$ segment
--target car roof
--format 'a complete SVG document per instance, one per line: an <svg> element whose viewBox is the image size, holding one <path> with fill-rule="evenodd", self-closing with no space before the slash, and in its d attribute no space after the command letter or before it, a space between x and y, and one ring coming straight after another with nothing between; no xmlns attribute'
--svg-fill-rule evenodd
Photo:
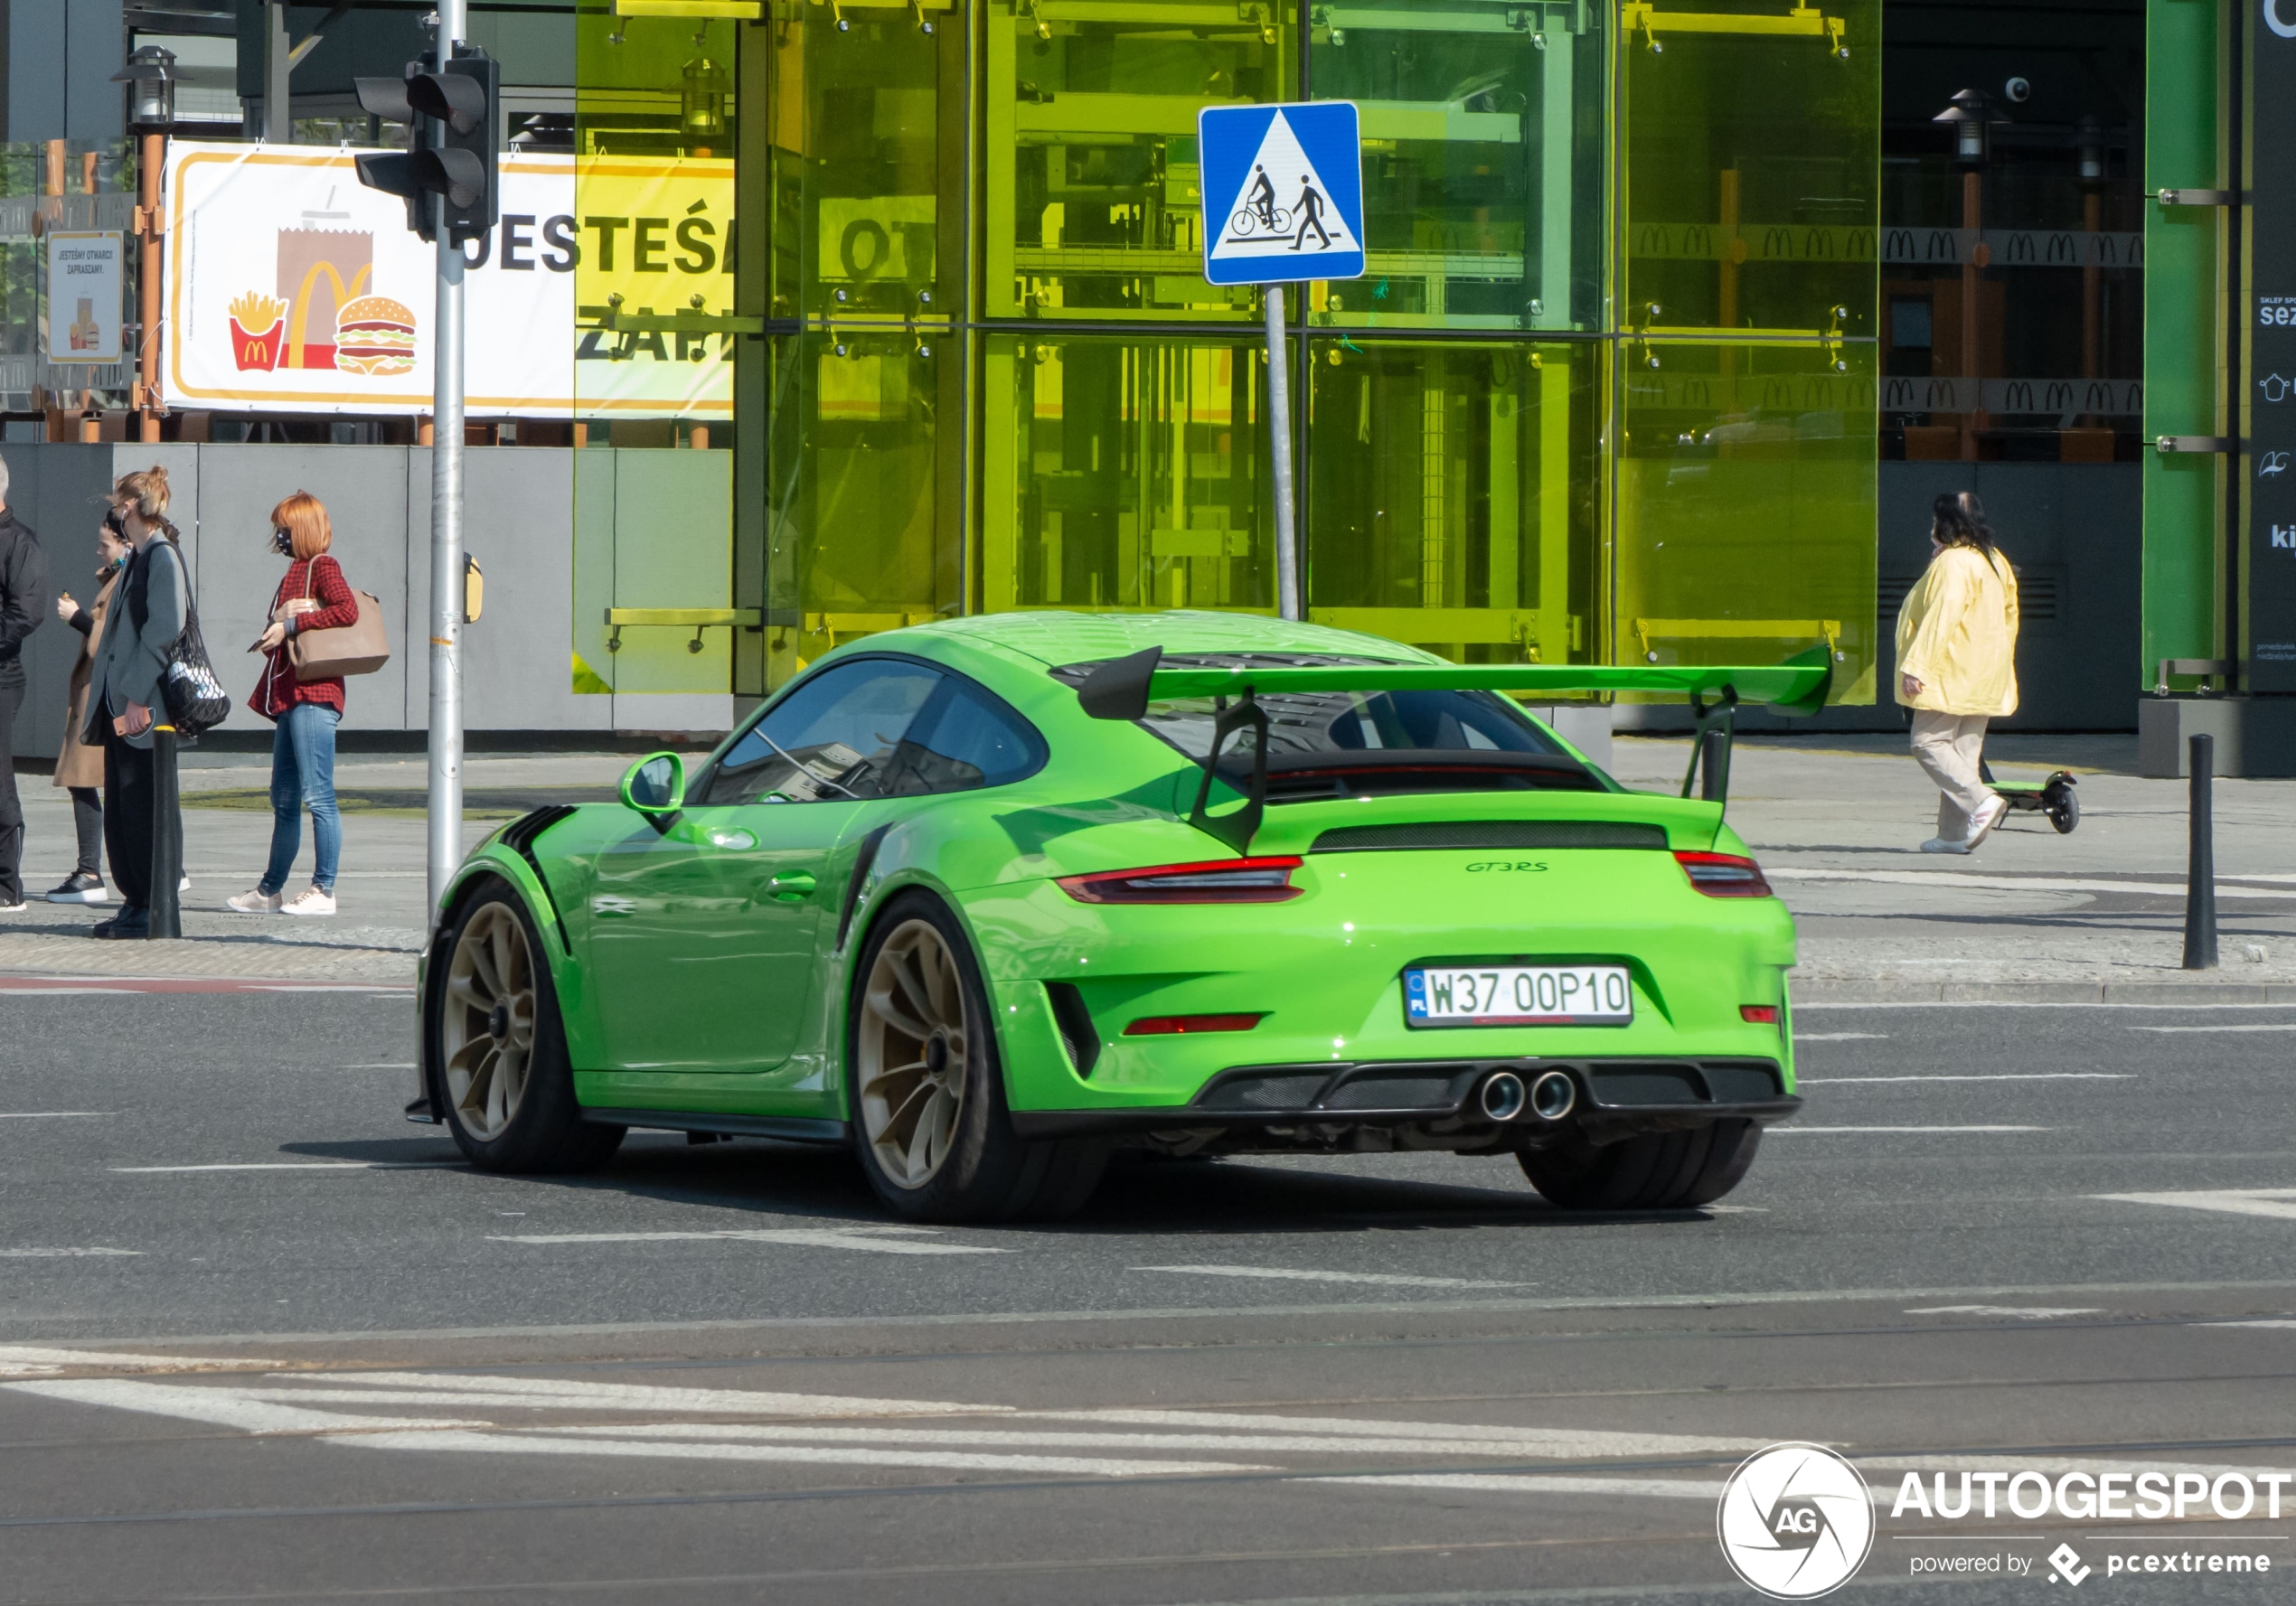
<svg viewBox="0 0 2296 1606"><path fill-rule="evenodd" d="M1154 644L1171 655L1267 653L1283 655L1340 656L1398 663L1437 663L1445 662L1420 650L1375 636L1306 623L1254 615L1191 610L1117 614L1094 614L1048 610L970 615L923 625L894 634L909 638L928 637L995 647L1051 667L1125 656ZM873 638L882 647L896 646L893 635Z"/></svg>

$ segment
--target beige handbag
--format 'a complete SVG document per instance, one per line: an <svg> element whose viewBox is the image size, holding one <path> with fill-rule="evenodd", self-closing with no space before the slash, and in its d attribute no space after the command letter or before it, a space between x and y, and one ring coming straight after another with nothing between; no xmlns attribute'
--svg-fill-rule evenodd
<svg viewBox="0 0 2296 1606"><path fill-rule="evenodd" d="M295 633L287 645L298 683L330 678L362 675L378 672L388 662L390 653L379 599L372 594L353 588L353 595L358 608L357 620L350 625ZM306 570L306 596L315 560Z"/></svg>

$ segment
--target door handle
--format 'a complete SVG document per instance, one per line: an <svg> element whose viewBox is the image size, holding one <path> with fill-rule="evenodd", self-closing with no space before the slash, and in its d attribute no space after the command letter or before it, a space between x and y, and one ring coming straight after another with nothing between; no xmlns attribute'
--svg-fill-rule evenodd
<svg viewBox="0 0 2296 1606"><path fill-rule="evenodd" d="M777 901L792 903L802 901L817 888L816 878L809 872L795 871L775 874L769 880L767 891Z"/></svg>

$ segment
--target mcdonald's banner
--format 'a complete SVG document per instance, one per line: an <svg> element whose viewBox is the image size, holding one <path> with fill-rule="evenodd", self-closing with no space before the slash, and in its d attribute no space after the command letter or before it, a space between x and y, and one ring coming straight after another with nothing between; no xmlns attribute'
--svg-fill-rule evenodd
<svg viewBox="0 0 2296 1606"><path fill-rule="evenodd" d="M428 413L432 408L437 254L406 228L402 202L359 184L352 149L174 142L168 154L164 205L167 224L163 393L174 409L369 415ZM503 158L501 224L485 239L466 243L466 405L473 418L731 417L731 337L704 333L608 333L596 327L598 314L617 294L629 312L732 311L734 167L730 159L540 155Z"/></svg>

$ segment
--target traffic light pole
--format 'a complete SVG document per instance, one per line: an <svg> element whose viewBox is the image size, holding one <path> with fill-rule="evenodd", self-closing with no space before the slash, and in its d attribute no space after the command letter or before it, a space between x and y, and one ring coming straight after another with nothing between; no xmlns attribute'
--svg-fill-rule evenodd
<svg viewBox="0 0 2296 1606"><path fill-rule="evenodd" d="M427 871L431 919L435 920L449 880L461 858L463 723L459 642L462 621L465 302L465 257L450 229L444 226L445 199L435 197L441 224L437 230L437 271L430 611ZM438 0L438 60L443 64L464 44L466 33L466 0Z"/></svg>

